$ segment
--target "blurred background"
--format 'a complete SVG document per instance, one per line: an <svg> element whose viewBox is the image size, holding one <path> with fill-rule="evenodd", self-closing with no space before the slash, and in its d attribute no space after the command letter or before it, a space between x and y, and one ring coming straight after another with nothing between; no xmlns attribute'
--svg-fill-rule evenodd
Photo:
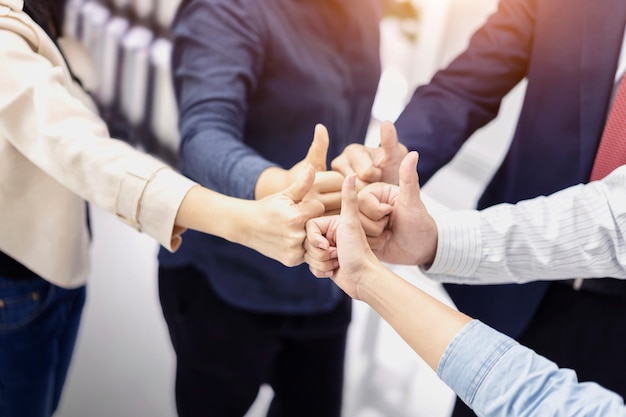
<svg viewBox="0 0 626 417"><path fill-rule="evenodd" d="M119 222L114 216L91 207L94 240L92 245L93 265L88 287L88 298L74 358L59 411L58 417L175 417L174 392L175 358L159 305L157 289L157 243ZM175 165L178 142L176 108L171 85L169 64L170 54L169 27L178 4L177 0L69 0L65 20L69 59L77 73L92 64L96 72L84 77L114 135ZM366 144L377 145L378 126L382 120L395 120L415 87L428 81L437 69L445 65L465 47L471 34L497 6L497 0L382 0L386 9L381 24L381 56L383 69ZM344 417L448 417L455 399L453 394L380 318L364 304L356 301L348 343ZM422 191L430 211L472 208L507 148L525 86L521 84L507 96L497 119L474 135L450 164L433 178ZM394 266L394 271L452 306L440 285L430 281L415 268ZM263 387L247 417L263 417L272 393L270 387Z"/></svg>

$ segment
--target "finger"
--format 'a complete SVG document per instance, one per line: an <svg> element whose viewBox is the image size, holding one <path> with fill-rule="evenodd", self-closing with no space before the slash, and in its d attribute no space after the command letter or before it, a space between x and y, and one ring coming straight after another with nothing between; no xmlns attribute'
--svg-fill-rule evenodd
<svg viewBox="0 0 626 417"><path fill-rule="evenodd" d="M360 191L358 196L359 200L359 211L366 217L373 220L379 220L391 213L392 207L389 203L389 191L387 190L388 184L376 183Z"/></svg>
<svg viewBox="0 0 626 417"><path fill-rule="evenodd" d="M313 165L308 165L304 171L297 180L283 191L283 194L291 200L297 203L301 202L305 196L310 190L314 183L315 179L315 173Z"/></svg>
<svg viewBox="0 0 626 417"><path fill-rule="evenodd" d="M340 173L344 178L349 175L355 174L354 170L350 164L350 160L344 152L331 161L331 167L332 171Z"/></svg>
<svg viewBox="0 0 626 417"><path fill-rule="evenodd" d="M382 172L380 181L396 184L398 183L398 168L403 158L408 152L407 148L399 142L398 136L394 124L387 121L382 123L380 130L380 145L373 158L375 166L381 168Z"/></svg>
<svg viewBox="0 0 626 417"><path fill-rule="evenodd" d="M328 193L335 192L340 193L343 182L345 177L341 174L337 172L331 171L325 171L321 172L315 172L315 190L319 193Z"/></svg>
<svg viewBox="0 0 626 417"><path fill-rule="evenodd" d="M352 225L357 225L361 228L359 219L358 196L356 189L356 175L350 175L344 180L342 188L341 211L341 219Z"/></svg>
<svg viewBox="0 0 626 417"><path fill-rule="evenodd" d="M322 202L315 200L305 200L297 204L300 210L300 215L306 220L323 216L326 212L324 204Z"/></svg>
<svg viewBox="0 0 626 417"><path fill-rule="evenodd" d="M329 144L329 137L328 132L325 126L321 124L317 124L315 127L313 140L305 158L305 160L313 166L316 171L326 171L327 167L327 155Z"/></svg>
<svg viewBox="0 0 626 417"><path fill-rule="evenodd" d="M420 193L419 180L417 170L417 165L419 156L417 152L413 151L408 153L402 161L399 171L399 187L400 189L398 197L399 204L415 207L415 204L420 204Z"/></svg>
<svg viewBox="0 0 626 417"><path fill-rule="evenodd" d="M381 170L373 162L371 149L361 144L350 144L341 155L331 162L332 169L341 173L345 176L355 173L361 181L368 182L375 182L380 180L381 174Z"/></svg>
<svg viewBox="0 0 626 417"><path fill-rule="evenodd" d="M316 196L317 201L321 202L325 209L325 213L328 214L340 211L341 205L341 194L338 190L337 192L321 194Z"/></svg>
<svg viewBox="0 0 626 417"><path fill-rule="evenodd" d="M383 151L384 157L390 158L397 149L399 142L397 134L395 127L393 123L389 121L386 121L381 124L380 133L380 146Z"/></svg>
<svg viewBox="0 0 626 417"><path fill-rule="evenodd" d="M315 183L313 189L308 194L306 198L307 200L312 199L319 200L325 207L326 214L340 211L339 210L341 205L341 189L344 177L340 173L329 171L317 172L315 175Z"/></svg>
<svg viewBox="0 0 626 417"><path fill-rule="evenodd" d="M305 226L306 234L306 238L304 243L304 247L307 252L311 251L315 248L323 250L328 250L331 245L326 235L331 223L331 218L327 217L320 217L316 218L313 218L308 221Z"/></svg>
<svg viewBox="0 0 626 417"><path fill-rule="evenodd" d="M325 274L323 276L329 276L329 272L334 270L338 268L339 264L338 260L336 256L336 251L325 250L314 248L310 251L305 251L304 258L305 262L309 265L310 269L320 271Z"/></svg>
<svg viewBox="0 0 626 417"><path fill-rule="evenodd" d="M329 271L319 270L309 265L309 269L312 274L317 278L328 278L332 277L333 273L333 270Z"/></svg>
<svg viewBox="0 0 626 417"><path fill-rule="evenodd" d="M372 183L367 181L363 181L357 177L356 186L357 192L359 192L364 188Z"/></svg>
<svg viewBox="0 0 626 417"><path fill-rule="evenodd" d="M379 236L388 225L389 221L389 215L392 210L392 205L387 202L390 201L390 190L391 184L375 183L360 191L358 196L359 200L359 208L361 224L367 236Z"/></svg>
<svg viewBox="0 0 626 417"><path fill-rule="evenodd" d="M386 217L380 219L374 220L363 215L361 215L360 218L361 224L366 236L371 237L375 237L380 236L389 224L389 216L384 216Z"/></svg>

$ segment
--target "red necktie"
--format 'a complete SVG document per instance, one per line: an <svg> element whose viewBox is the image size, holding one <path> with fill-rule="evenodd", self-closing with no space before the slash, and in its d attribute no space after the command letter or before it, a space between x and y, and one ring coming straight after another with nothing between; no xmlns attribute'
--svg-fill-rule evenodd
<svg viewBox="0 0 626 417"><path fill-rule="evenodd" d="M590 177L590 181L598 180L606 176L616 168L626 163L626 76L623 76L614 99L600 142Z"/></svg>

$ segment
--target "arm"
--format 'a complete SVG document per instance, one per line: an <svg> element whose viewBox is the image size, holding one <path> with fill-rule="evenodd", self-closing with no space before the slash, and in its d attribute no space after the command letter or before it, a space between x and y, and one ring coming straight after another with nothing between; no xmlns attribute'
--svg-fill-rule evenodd
<svg viewBox="0 0 626 417"><path fill-rule="evenodd" d="M537 1L519 0L504 0L499 2L497 11L487 19L486 23L475 32L465 50L445 68L437 72L428 84L418 87L402 113L395 122L400 141L411 150L417 150L423 158L420 167L420 180L423 185L443 166L455 156L465 141L478 129L484 126L497 116L502 100L526 75L535 36L535 20Z"/></svg>
<svg viewBox="0 0 626 417"><path fill-rule="evenodd" d="M334 282L353 298L364 301L383 317L390 325L461 398L481 416L496 417L510 416L513 409L516 416L551 415L626 416L626 407L619 396L593 383L578 383L574 371L559 369L556 365L498 332L440 302L403 279L382 265L370 249L359 219L358 199L355 186L355 176L350 176L345 180L342 192L342 215L309 220L307 227L308 241L316 242L319 249L337 251L339 266L330 273ZM321 251L307 252L307 261L318 255Z"/></svg>
<svg viewBox="0 0 626 417"><path fill-rule="evenodd" d="M197 230L222 237L232 242L238 243L256 250L264 255L279 261L287 266L295 266L303 263L304 249L302 243L305 237L305 224L308 219L324 214L324 205L316 200L302 201L314 182L314 169L308 166L304 175L293 184L283 191L256 201L246 200L225 196L208 189L198 186L191 188L183 200L176 217L176 226Z"/></svg>
<svg viewBox="0 0 626 417"><path fill-rule="evenodd" d="M527 282L540 277L547 279L562 279L574 276L586 278L603 277L626 278L626 249L623 244L626 233L626 166L622 166L600 181L573 186L546 197L539 197L512 205L502 204L477 212L444 213L435 217L438 226L439 244L434 262L426 272L437 280L470 283L488 283ZM463 264L454 260L464 258Z"/></svg>
<svg viewBox="0 0 626 417"><path fill-rule="evenodd" d="M524 283L542 277L547 280L564 279L573 276L626 278L626 251L623 242L626 231L626 199L623 185L626 180L626 166L619 168L603 180L574 186L546 197L540 197L515 204L500 204L484 210L452 211L431 216L420 198L417 174L412 171L418 156L412 153L402 162L400 187L377 183L366 187L358 194L361 219L374 253L385 262L421 266L430 277L443 282L477 284ZM329 257L325 263L314 263L318 276L322 276L335 265Z"/></svg>
<svg viewBox="0 0 626 417"><path fill-rule="evenodd" d="M332 169L340 173L344 176L356 174L359 181L363 183L382 182L393 184L398 184L398 168L402 159L407 153L407 147L400 143L394 126L391 122L386 121L381 124L380 131L380 147L370 147L360 144L351 144L346 147L343 152L334 159L331 163Z"/></svg>
<svg viewBox="0 0 626 417"><path fill-rule="evenodd" d="M329 143L328 130L322 125L318 123L315 127L313 141L304 159L288 170L277 167L271 167L263 171L258 178L255 190L256 199L264 198L285 188L297 180L297 175L302 176L309 167L313 167L315 174L314 181L307 194L303 199L319 201L323 204L327 213L339 212L340 204L340 188L344 177L340 174L326 170L326 160Z"/></svg>
<svg viewBox="0 0 626 417"><path fill-rule="evenodd" d="M277 165L264 158L245 143L244 129L248 107L247 98L257 86L264 53L259 24L246 8L240 7L238 2L216 1L188 2L181 6L172 28L173 47L172 56L172 69L175 94L179 111L181 142L181 155L184 173L203 185L222 193L241 198L254 199L256 182L262 172L270 168L281 169Z"/></svg>
<svg viewBox="0 0 626 417"><path fill-rule="evenodd" d="M367 183L382 182L397 184L397 168L407 149L419 151L423 158L420 178L423 184L429 180L436 171L450 161L470 136L497 116L502 98L525 77L534 35L534 2L523 0L506 0L500 2L498 10L473 36L467 49L462 53L446 68L437 72L429 83L417 88L414 94L395 124L401 144L397 147L398 141L391 123L385 122L381 128L381 148L372 148L354 144L347 147L332 163L332 168L344 175L355 173L360 181Z"/></svg>
<svg viewBox="0 0 626 417"><path fill-rule="evenodd" d="M185 228L192 228L207 233L214 234L247 246L291 266L301 263L303 258L304 225L307 218L323 214L323 205L316 201L302 202L304 195L308 193L314 181L312 167L302 166L302 177L285 190L259 201L246 201L224 196L199 186L176 172L163 163L121 141L110 138L105 125L89 106L80 88L71 80L60 59L58 66L33 51L23 38L11 32L0 30L0 60L11 63L0 68L0 73L3 83L0 91L0 135L37 169L41 170L78 196L117 215L138 229L153 237L170 250L176 250L181 242L181 234Z"/></svg>
<svg viewBox="0 0 626 417"><path fill-rule="evenodd" d="M32 165L20 164L31 173L41 171L78 196L112 213L153 237L168 249L175 249L179 243L178 237L172 233L175 215L181 200L194 183L177 174L163 163L134 149L124 142L110 139L106 126L96 113L88 97L72 79L62 58L49 39L42 39L42 47L48 51L46 56L35 52L22 36L8 30L0 30L0 59L5 65L0 66L0 77L3 81L0 87L0 136ZM42 30L39 36L46 37Z"/></svg>
<svg viewBox="0 0 626 417"><path fill-rule="evenodd" d="M533 281L540 277L547 280L565 279L574 276L587 278L602 277L626 278L626 249L623 243L626 235L626 166L621 167L602 180L570 187L546 197L539 197L514 204L500 204L481 211L473 210L445 212L431 216L421 200L419 182L416 170L417 155L413 152L403 160L400 170L400 187L379 183L368 185L358 194L361 219L374 253L385 262L421 266L428 275L438 281L471 284L496 284ZM328 264L315 264L318 275L334 267L330 259Z"/></svg>
<svg viewBox="0 0 626 417"><path fill-rule="evenodd" d="M203 185L225 194L246 199L259 199L282 190L297 179L308 165L312 165L319 173L307 199L320 199L329 211L337 209L340 201L339 192L343 177L336 173L326 172L326 159L328 140L326 129L322 126L316 126L312 146L302 161L291 167L282 167L272 161L266 153L262 155L246 136L249 102L259 95L267 94L261 75L265 70L268 39L265 23L252 2L243 3L229 0L213 0L204 2L189 2L182 6L173 27L174 46L172 63L174 76L174 87L180 114L181 152L184 173ZM283 123L278 120L265 120L264 123ZM262 140L270 143L274 138L268 137ZM281 149L272 150L278 154Z"/></svg>

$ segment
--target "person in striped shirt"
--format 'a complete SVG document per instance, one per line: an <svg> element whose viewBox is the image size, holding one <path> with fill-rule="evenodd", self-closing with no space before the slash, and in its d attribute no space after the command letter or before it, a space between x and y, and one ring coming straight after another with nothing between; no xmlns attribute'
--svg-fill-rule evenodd
<svg viewBox="0 0 626 417"><path fill-rule="evenodd" d="M443 282L482 284L528 282L538 275L554 280L570 277L575 272L588 278L603 277L626 278L623 238L625 229L626 207L625 188L626 166L619 167L604 179L570 187L551 195L511 204L500 204L484 210L453 211L430 216L421 199L416 167L418 155L411 151L400 166L400 186L378 183L368 185L357 194L354 174L347 177L343 185L341 215L312 219L307 223L306 258L312 272L318 277L329 277L351 297L365 302L378 312L478 416L507 417L534 415L567 416L626 416L626 407L621 396L593 382L579 382L575 371L558 365L481 322L442 303L386 268L380 261L419 266L427 275Z"/></svg>

